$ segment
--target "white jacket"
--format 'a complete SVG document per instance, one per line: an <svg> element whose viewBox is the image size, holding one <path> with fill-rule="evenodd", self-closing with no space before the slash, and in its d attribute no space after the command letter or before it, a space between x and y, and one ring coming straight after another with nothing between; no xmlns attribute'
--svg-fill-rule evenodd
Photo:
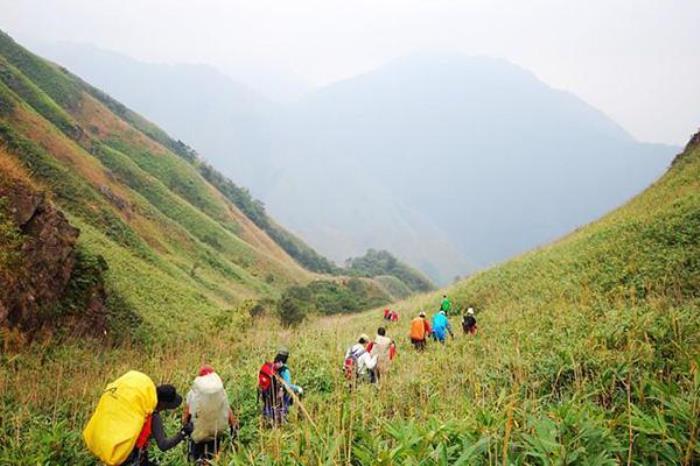
<svg viewBox="0 0 700 466"><path fill-rule="evenodd" d="M350 357L354 357L356 361L356 370L358 375L365 375L368 370L373 370L377 364L377 355L373 356L365 350L364 346L359 343L357 343L350 348L346 354L346 359Z"/></svg>

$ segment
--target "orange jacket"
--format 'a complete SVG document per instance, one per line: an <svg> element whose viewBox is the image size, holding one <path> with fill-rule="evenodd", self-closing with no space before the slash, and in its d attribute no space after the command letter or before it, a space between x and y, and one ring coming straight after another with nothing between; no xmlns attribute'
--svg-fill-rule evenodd
<svg viewBox="0 0 700 466"><path fill-rule="evenodd" d="M431 330L429 322L425 318L417 317L411 321L410 331L409 335L411 339L418 340L424 340L428 334L430 334Z"/></svg>

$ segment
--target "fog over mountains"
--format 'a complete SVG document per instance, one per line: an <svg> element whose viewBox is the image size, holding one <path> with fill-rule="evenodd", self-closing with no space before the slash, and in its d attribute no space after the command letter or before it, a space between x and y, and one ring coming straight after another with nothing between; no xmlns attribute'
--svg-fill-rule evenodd
<svg viewBox="0 0 700 466"><path fill-rule="evenodd" d="M441 283L553 239L597 217L642 190L662 172L679 148L638 142L606 116L573 95L550 88L526 70L499 59L445 54L419 54L396 60L372 72L313 91L293 103L277 104L208 66L144 64L116 54L82 46L37 44L34 48L48 58L53 59L151 119L193 147L235 181L248 187L266 204L272 215L335 261L362 254L368 247L389 249Z"/></svg>

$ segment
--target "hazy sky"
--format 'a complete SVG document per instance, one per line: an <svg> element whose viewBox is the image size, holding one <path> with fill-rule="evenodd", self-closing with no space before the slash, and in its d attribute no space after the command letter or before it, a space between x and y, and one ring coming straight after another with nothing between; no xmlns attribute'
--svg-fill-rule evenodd
<svg viewBox="0 0 700 466"><path fill-rule="evenodd" d="M569 90L612 117L642 141L683 144L700 125L700 0L531 0L277 0L0 0L0 27L20 41L64 41L89 43L146 61L207 63L231 74L247 69L279 74L318 86L369 70L393 58L416 51L443 50L503 57L528 69L553 87Z"/></svg>

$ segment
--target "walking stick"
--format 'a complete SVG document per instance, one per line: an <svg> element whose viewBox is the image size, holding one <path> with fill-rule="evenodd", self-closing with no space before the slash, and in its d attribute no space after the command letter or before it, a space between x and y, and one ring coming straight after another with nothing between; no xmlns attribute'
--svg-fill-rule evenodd
<svg viewBox="0 0 700 466"><path fill-rule="evenodd" d="M318 429L316 425L304 406L300 399L289 384L277 374L274 374L274 377L284 386L287 391L292 397L295 403L297 403L302 412L310 423L314 429L316 434L318 435Z"/></svg>

